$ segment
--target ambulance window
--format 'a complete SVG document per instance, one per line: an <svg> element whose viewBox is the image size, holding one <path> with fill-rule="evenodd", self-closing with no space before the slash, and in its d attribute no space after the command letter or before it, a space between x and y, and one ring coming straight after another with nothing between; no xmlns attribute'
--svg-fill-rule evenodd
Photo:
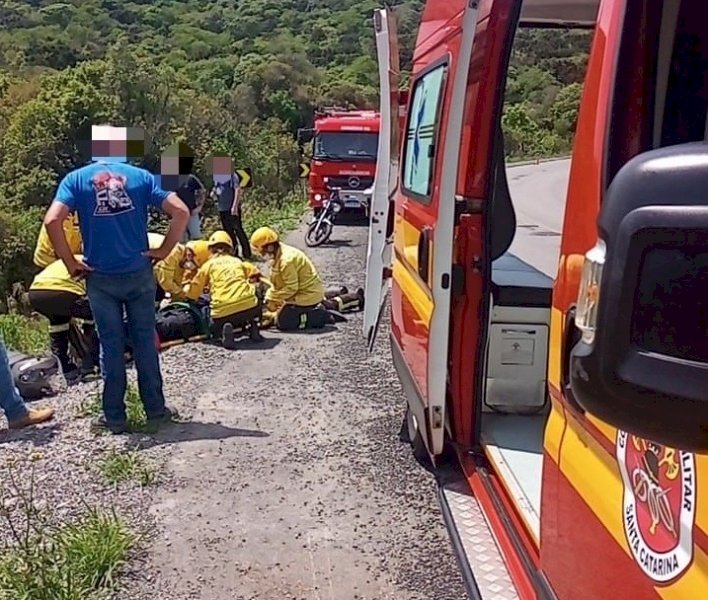
<svg viewBox="0 0 708 600"><path fill-rule="evenodd" d="M616 74L607 147L606 186L626 162L638 154L652 149L705 139L708 113L708 21L705 17L705 3L689 0L665 0L661 3L642 0L628 0Z"/></svg>
<svg viewBox="0 0 708 600"><path fill-rule="evenodd" d="M426 204L430 202L432 179L437 149L436 145L440 120L440 111L446 78L447 64L439 64L419 77L413 86L412 96L406 129L406 139L402 172L403 188L408 195Z"/></svg>

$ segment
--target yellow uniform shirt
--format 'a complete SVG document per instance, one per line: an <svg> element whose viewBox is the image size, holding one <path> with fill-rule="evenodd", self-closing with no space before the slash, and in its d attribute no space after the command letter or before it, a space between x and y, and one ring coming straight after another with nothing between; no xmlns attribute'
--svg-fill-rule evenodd
<svg viewBox="0 0 708 600"><path fill-rule="evenodd" d="M266 302L279 308L284 304L291 304L299 306L309 306L317 304L323 300L325 291L324 285L312 262L306 254L297 248L281 243L270 273L270 281L271 285L266 294Z"/></svg>
<svg viewBox="0 0 708 600"><path fill-rule="evenodd" d="M186 295L189 299L196 300L208 288L210 295L210 302L211 316L216 319L226 317L256 307L258 303L255 285L248 280L257 269L251 265L242 261L236 257L228 255L217 255L208 260L198 271L190 283L185 286Z"/></svg>
<svg viewBox="0 0 708 600"><path fill-rule="evenodd" d="M33 260L34 264L41 268L45 268L58 259L44 224L42 224L35 249ZM70 249L73 254L79 254L83 251L81 234L78 226L73 217L69 217L63 222L63 227L67 240Z"/></svg>
<svg viewBox="0 0 708 600"><path fill-rule="evenodd" d="M86 295L86 288L84 280L76 281L72 278L62 260L56 260L43 269L40 273L36 275L30 287L30 291L60 291L69 292L81 296ZM82 255L76 255L77 259L82 260Z"/></svg>
<svg viewBox="0 0 708 600"><path fill-rule="evenodd" d="M154 265L153 270L158 285L166 292L176 299L184 298L183 288L184 280L184 270L181 264L184 252L184 246L178 243L164 260L160 261ZM150 232L148 235L148 244L150 249L156 249L160 247L164 241L165 235Z"/></svg>

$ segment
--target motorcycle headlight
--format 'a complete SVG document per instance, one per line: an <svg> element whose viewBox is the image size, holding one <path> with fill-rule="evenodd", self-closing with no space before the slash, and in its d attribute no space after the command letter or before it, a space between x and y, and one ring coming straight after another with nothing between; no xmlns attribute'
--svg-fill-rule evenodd
<svg viewBox="0 0 708 600"><path fill-rule="evenodd" d="M332 202L332 209L334 213L337 213L341 211L343 207L341 203L337 200L336 200Z"/></svg>

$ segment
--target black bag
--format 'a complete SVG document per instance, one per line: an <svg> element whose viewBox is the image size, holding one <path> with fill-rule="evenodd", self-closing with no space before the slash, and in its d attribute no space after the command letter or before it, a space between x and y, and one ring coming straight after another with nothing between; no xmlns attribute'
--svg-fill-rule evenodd
<svg viewBox="0 0 708 600"><path fill-rule="evenodd" d="M156 318L156 328L160 343L164 344L168 342L179 341L188 341L195 337L207 335L208 331L208 327L205 321L203 313L196 307L188 303L175 302L166 306L157 313Z"/></svg>
<svg viewBox="0 0 708 600"><path fill-rule="evenodd" d="M28 356L18 352L8 350L8 357L11 371L15 385L23 399L30 401L55 394L56 390L53 384L61 373L58 360L53 356L42 357L38 358Z"/></svg>

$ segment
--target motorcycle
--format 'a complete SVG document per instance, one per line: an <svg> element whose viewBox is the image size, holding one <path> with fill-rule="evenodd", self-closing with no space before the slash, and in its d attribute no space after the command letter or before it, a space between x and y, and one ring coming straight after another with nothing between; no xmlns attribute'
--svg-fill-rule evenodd
<svg viewBox="0 0 708 600"><path fill-rule="evenodd" d="M339 189L332 189L329 194L324 200L322 209L316 217L309 223L307 231L305 235L305 240L308 247L313 247L318 246L328 241L331 235L336 217L344 208L344 204L339 196Z"/></svg>

